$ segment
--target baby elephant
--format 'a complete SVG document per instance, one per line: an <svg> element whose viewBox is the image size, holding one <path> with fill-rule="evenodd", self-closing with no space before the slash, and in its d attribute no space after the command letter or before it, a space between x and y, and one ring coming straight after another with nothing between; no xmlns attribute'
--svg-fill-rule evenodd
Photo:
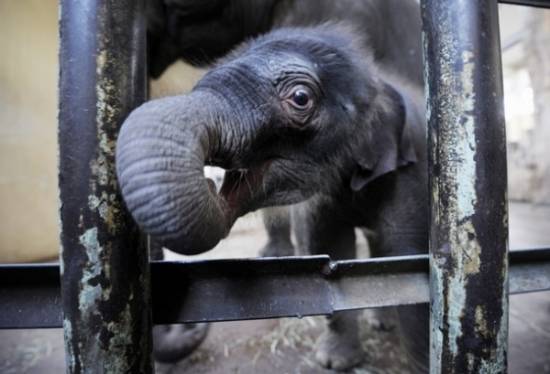
<svg viewBox="0 0 550 374"><path fill-rule="evenodd" d="M428 208L425 124L421 95L374 64L359 35L339 25L324 25L319 27L280 29L255 39L239 48L206 75L189 94L148 102L130 114L120 132L117 151L117 171L124 198L131 213L142 229L176 252L194 254L209 250L225 237L238 217L263 207L294 204L293 213L300 250L314 254L329 254L334 259L355 258L354 227L366 227L376 233L370 247L375 256L415 254L426 251L428 244ZM340 313L330 318L328 331L319 339L316 357L326 367L345 369L357 364L363 356L359 343L356 313ZM428 330L427 305L397 308L402 336L414 371L427 372ZM227 170L220 192L203 174L204 165L215 165Z"/></svg>

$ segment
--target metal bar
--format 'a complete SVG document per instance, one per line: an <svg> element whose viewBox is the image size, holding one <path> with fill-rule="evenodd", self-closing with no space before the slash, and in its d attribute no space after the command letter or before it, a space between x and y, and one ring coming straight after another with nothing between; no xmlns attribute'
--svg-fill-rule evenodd
<svg viewBox="0 0 550 374"><path fill-rule="evenodd" d="M156 262L152 264L152 283L154 291L153 312L155 323L166 323L234 320L327 314L342 310L429 302L428 267L428 255L333 262L326 256L282 259L210 260L187 262ZM58 266L54 264L0 265L0 304L2 308L0 315L0 328L37 328L58 327L62 325ZM510 252L510 294L550 290L550 248Z"/></svg>
<svg viewBox="0 0 550 374"><path fill-rule="evenodd" d="M505 373L507 368L508 308L508 230L506 188L506 148L497 0L422 0L422 12L427 91L431 199L430 260L431 330L430 373Z"/></svg>
<svg viewBox="0 0 550 374"><path fill-rule="evenodd" d="M61 0L60 38L59 139L60 152L59 181L61 204L60 210L62 231L61 287L67 370L71 373L152 373L150 291L147 251L139 245L139 233L126 210L118 190L114 165L114 147L119 127L126 116L131 110L145 100L146 92L144 1L140 0L93 0L85 1ZM35 304L34 313L47 313L44 319L53 318L47 308L59 308L58 290L44 287L44 295L55 298L49 306ZM49 269L45 279L51 279L53 269ZM24 278L20 287L26 287Z"/></svg>
<svg viewBox="0 0 550 374"><path fill-rule="evenodd" d="M500 3L516 5L530 6L537 7L546 8L550 8L550 0L499 0Z"/></svg>

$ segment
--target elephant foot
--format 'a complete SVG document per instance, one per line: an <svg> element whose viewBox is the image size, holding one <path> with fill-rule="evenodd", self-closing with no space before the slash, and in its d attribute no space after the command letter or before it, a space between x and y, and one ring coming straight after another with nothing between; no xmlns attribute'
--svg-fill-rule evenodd
<svg viewBox="0 0 550 374"><path fill-rule="evenodd" d="M397 328L397 318L395 314L395 308L385 307L387 308L368 309L363 311L362 315L362 319L372 330L385 333L395 331Z"/></svg>
<svg viewBox="0 0 550 374"><path fill-rule="evenodd" d="M345 371L359 364L364 359L364 354L357 336L353 334L344 334L330 330L326 330L318 339L315 357L319 364L328 369L332 369L338 371Z"/></svg>
<svg viewBox="0 0 550 374"><path fill-rule="evenodd" d="M269 241L260 251L260 257L278 257L291 256L295 255L294 247L293 247L292 243L285 241Z"/></svg>
<svg viewBox="0 0 550 374"><path fill-rule="evenodd" d="M199 323L197 324L184 324L162 325L153 327L153 351L154 357L158 362L171 363L179 361L190 354L203 342L207 335L209 328L209 324L205 323Z"/></svg>

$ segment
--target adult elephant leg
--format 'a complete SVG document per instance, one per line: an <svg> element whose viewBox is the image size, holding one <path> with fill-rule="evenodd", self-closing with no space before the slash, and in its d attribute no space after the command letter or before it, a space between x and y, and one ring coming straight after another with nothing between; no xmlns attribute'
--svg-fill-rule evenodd
<svg viewBox="0 0 550 374"><path fill-rule="evenodd" d="M261 249L260 254L263 257L274 257L291 256L295 254L293 245L291 241L290 213L288 207L272 207L263 209L262 212L263 220L268 238L267 244Z"/></svg>
<svg viewBox="0 0 550 374"><path fill-rule="evenodd" d="M184 358L190 354L203 342L207 335L209 328L209 324L205 323L189 323L185 324L157 325L153 327L153 352L155 360L159 362L170 363L176 362ZM149 244L150 260L156 261L160 261L164 259L164 255L162 245L150 237Z"/></svg>
<svg viewBox="0 0 550 374"><path fill-rule="evenodd" d="M312 206L308 204L301 204L293 209L293 225L301 253L318 254L327 254L334 260L353 259L356 255L354 227L336 219L337 215L329 213L331 208L325 209L321 206ZM328 328L319 338L316 345L315 359L324 367L339 370L346 370L360 363L364 357L359 338L359 311L348 311L346 312L339 312L327 318L328 322Z"/></svg>

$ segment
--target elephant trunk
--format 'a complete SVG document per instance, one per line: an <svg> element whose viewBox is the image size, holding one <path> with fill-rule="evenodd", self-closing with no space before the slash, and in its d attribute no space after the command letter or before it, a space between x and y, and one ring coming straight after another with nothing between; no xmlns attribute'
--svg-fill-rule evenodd
<svg viewBox="0 0 550 374"><path fill-rule="evenodd" d="M146 103L131 113L121 128L117 145L116 162L118 179L127 208L143 231L159 240L164 245L174 251L185 254L195 254L209 250L227 235L236 218L225 200L217 195L213 181L204 177L204 165L219 156L230 162L229 146L224 148L219 135L219 122L222 118L219 100L214 95L201 92L194 92L188 95L166 98Z"/></svg>

